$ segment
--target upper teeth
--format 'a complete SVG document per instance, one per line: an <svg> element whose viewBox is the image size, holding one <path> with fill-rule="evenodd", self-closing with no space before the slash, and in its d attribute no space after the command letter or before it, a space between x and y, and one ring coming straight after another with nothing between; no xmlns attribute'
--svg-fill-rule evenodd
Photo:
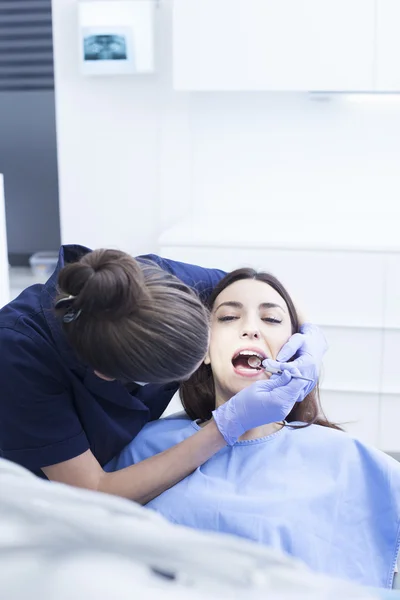
<svg viewBox="0 0 400 600"><path fill-rule="evenodd" d="M261 354L253 351L248 350L244 350L239 352L239 355L250 356L256 356L262 360L265 357Z"/></svg>

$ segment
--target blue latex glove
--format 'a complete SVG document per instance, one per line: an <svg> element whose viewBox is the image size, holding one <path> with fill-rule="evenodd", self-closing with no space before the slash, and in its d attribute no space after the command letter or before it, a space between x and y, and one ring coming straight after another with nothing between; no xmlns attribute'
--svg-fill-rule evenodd
<svg viewBox="0 0 400 600"><path fill-rule="evenodd" d="M300 333L294 334L284 346L279 353L276 361L269 359L263 363L268 371L268 366L281 371L287 370L291 372L296 369L300 372L301 376L311 379L313 381L308 383L304 390L304 395L302 399L311 392L317 383L322 362L323 357L328 348L328 344L324 335L320 328L310 323L306 323L301 326ZM296 355L295 361L287 362Z"/></svg>
<svg viewBox="0 0 400 600"><path fill-rule="evenodd" d="M218 428L228 445L233 445L246 431L259 426L284 420L291 411L295 403L300 401L305 397L304 389L309 383L299 379L292 379L291 373L286 370L280 375L274 375L268 380L258 381L238 393L227 402L213 411L213 416ZM292 369L293 374L299 373Z"/></svg>

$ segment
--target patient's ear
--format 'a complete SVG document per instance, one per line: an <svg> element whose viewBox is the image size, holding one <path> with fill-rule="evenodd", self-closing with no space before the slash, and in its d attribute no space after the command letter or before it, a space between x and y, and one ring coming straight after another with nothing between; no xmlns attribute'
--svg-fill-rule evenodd
<svg viewBox="0 0 400 600"><path fill-rule="evenodd" d="M204 359L204 363L205 365L209 365L211 362L210 355L209 357L209 353L207 350L207 353Z"/></svg>

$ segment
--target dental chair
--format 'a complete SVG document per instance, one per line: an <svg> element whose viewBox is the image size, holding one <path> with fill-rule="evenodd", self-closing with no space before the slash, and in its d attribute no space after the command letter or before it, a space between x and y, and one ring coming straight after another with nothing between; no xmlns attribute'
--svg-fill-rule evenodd
<svg viewBox="0 0 400 600"><path fill-rule="evenodd" d="M400 585L399 572L395 573L393 583L393 590L400 590ZM398 560L397 564L397 568L398 568L399 562Z"/></svg>
<svg viewBox="0 0 400 600"><path fill-rule="evenodd" d="M126 600L136 597L178 600L327 600L339 598L354 599L400 599L398 593L364 588L315 574L298 561L255 543L231 536L195 531L172 524L153 512L127 500L39 479L21 467L0 458L0 597L9 600L24 600L36 598L43 600L69 600L72 596L78 600Z"/></svg>

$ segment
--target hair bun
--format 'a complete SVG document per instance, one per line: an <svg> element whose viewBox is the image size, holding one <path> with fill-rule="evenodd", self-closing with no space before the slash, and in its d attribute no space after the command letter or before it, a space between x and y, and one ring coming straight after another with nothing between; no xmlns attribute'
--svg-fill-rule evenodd
<svg viewBox="0 0 400 600"><path fill-rule="evenodd" d="M78 358L96 372L108 378L123 381L141 381L162 384L187 378L204 358L209 340L209 314L194 291L150 259L137 261L129 255L115 250L97 250L84 255L78 263L66 265L59 275L59 284L68 309L59 306L59 297L55 309L57 316L62 318L65 337Z"/></svg>
<svg viewBox="0 0 400 600"><path fill-rule="evenodd" d="M84 255L80 261L68 265L61 270L58 281L59 287L62 293L75 296L74 307L84 313L109 319L117 319L132 314L139 303L143 302L146 297L143 273L137 261L128 254L117 250L99 249Z"/></svg>

